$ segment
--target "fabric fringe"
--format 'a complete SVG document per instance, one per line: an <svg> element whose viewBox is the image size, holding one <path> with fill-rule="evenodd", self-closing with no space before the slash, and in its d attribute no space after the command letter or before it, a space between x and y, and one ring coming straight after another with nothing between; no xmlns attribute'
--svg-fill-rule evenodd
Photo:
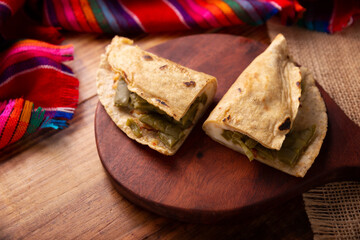
<svg viewBox="0 0 360 240"><path fill-rule="evenodd" d="M78 100L78 91L79 93L78 87L78 83L76 82L77 85L73 85L65 86L64 87L62 90L59 101L60 101L60 105L74 108L77 106Z"/></svg>
<svg viewBox="0 0 360 240"><path fill-rule="evenodd" d="M33 108L33 103L29 101L25 101L21 116L16 131L13 136L10 142L10 144L11 144L17 141L23 137L25 133L28 126L29 121L31 117L31 113Z"/></svg>
<svg viewBox="0 0 360 240"><path fill-rule="evenodd" d="M72 119L75 110L77 106L79 95L79 81L74 75L72 69L61 62L73 59L73 45L67 45L59 46L35 40L28 39L15 42L12 46L5 51L0 52L0 95L2 99L9 99L0 103L0 149L21 139L43 128L63 129L68 126L68 120Z"/></svg>
<svg viewBox="0 0 360 240"><path fill-rule="evenodd" d="M46 128L50 128L58 130L68 127L68 120L72 119L75 109L76 108L69 108L72 110L62 111L65 108L53 108L46 110L40 107L34 109L34 104L31 102L20 98L2 102L0 104L0 110L3 109L0 113L0 149L17 141L26 136L30 135L40 129Z"/></svg>
<svg viewBox="0 0 360 240"><path fill-rule="evenodd" d="M44 121L44 122L41 126L41 128L45 128L62 129L68 127L68 125L66 121L67 120L50 119L46 121Z"/></svg>
<svg viewBox="0 0 360 240"><path fill-rule="evenodd" d="M303 194L303 199L305 204L305 208L309 218L314 235L314 239L318 240L327 239L360 239L360 182L338 182L325 185L324 187L313 189L308 192Z"/></svg>
<svg viewBox="0 0 360 240"><path fill-rule="evenodd" d="M9 116L7 120L6 119L6 124L1 134L0 143L0 149L7 145L10 141L13 135L14 134L18 124L22 110L24 101L23 99L14 99L15 103Z"/></svg>

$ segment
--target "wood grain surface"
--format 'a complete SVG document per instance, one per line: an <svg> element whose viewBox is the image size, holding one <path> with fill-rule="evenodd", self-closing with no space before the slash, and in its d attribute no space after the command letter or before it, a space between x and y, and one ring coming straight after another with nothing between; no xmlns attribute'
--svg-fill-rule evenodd
<svg viewBox="0 0 360 240"><path fill-rule="evenodd" d="M174 156L164 156L149 148L132 141L114 124L101 105L98 105L95 117L95 132L98 149L101 160L120 193L135 203L149 210L162 215L184 221L206 223L215 222L235 216L246 218L257 215L265 209L279 205L311 188L327 182L343 179L360 179L359 150L355 147L360 141L360 128L347 117L322 88L319 89L326 102L329 121L328 136L324 142L323 149L308 173L303 179L294 177L255 161L251 162L244 156L212 140L202 131L201 126L209 112L201 119L183 145ZM218 80L218 87L211 110L227 91L237 77L253 59L265 49L266 45L246 38L220 34L203 34L179 38L149 49L152 52L186 66L215 76ZM343 148L339 149L338 140L344 144Z"/></svg>
<svg viewBox="0 0 360 240"><path fill-rule="evenodd" d="M95 144L94 125L94 116L97 103L95 77L100 55L112 37L67 33L65 36L67 44L72 43L75 48L75 60L68 63L80 80L80 102L69 128L59 131L40 132L35 136L15 144L0 152L0 239L312 239L313 235L303 205L302 198L298 197L285 203L281 207L266 211L245 221L235 221L227 224L207 225L182 223L153 214L134 205L121 196L113 187L99 159ZM237 27L217 29L213 31L253 38L266 44L270 42L265 26L258 27L238 26ZM148 48L168 40L199 32L188 32L139 36L135 40L141 47Z"/></svg>

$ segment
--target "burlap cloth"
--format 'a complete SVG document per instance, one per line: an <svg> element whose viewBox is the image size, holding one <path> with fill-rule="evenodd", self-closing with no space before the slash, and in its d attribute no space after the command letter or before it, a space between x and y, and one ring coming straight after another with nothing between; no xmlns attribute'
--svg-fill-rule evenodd
<svg viewBox="0 0 360 240"><path fill-rule="evenodd" d="M272 39L279 33L283 33L287 40L290 51L296 61L302 65L308 67L313 73L316 79L343 110L348 117L360 127L360 21L355 22L353 25L338 33L332 35L311 31L295 26L288 27L281 25L277 19L272 19L267 24L270 37ZM305 207L314 235L314 239L360 239L360 182L337 182L313 189L303 194Z"/></svg>

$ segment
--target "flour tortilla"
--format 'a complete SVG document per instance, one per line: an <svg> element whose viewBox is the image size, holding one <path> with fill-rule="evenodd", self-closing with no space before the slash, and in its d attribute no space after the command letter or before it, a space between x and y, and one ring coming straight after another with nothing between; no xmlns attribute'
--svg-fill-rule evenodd
<svg viewBox="0 0 360 240"><path fill-rule="evenodd" d="M280 88L287 85L276 84L276 79L268 80L270 81L262 84L255 83L255 81L265 82L258 76L267 77L276 77L278 81L283 82L285 76L277 73L292 60L288 55L285 39L281 36L275 39L275 47L272 43L265 52L265 56L260 56L251 63L244 71L220 101L203 125L205 132L216 141L244 154L240 146L225 140L221 135L222 129L236 131L246 135L255 140L267 148L278 149L278 144L282 145L283 139L281 132L276 130L281 119L286 116L290 117L293 130L301 130L316 125L316 132L310 144L305 151L300 157L296 165L292 167L284 163L277 159L271 160L256 156L255 159L279 170L298 177L303 177L311 166L318 154L322 145L327 129L327 118L325 105L311 73L305 68L299 68L294 63L290 65L289 74L285 77L294 78L297 80L287 79L291 84L301 81L303 90L300 97L298 92L294 86L288 86L287 90ZM273 89L269 91L261 89L271 82L279 89ZM260 95L264 101L255 101L251 97ZM282 96L290 92L285 100L275 95ZM280 65L273 65L274 69L269 66L275 63ZM269 139L277 144L270 144ZM301 78L299 81L297 72L298 71ZM270 116L274 116L273 124ZM291 93L294 89L296 93ZM246 97L241 97L243 93ZM273 102L278 100L280 103ZM295 104L296 101L301 104ZM283 57L279 56L283 53ZM241 88L241 92L237 89ZM226 118L230 115L230 119Z"/></svg>
<svg viewBox="0 0 360 240"><path fill-rule="evenodd" d="M195 71L145 51L134 45L130 39L118 37L115 37L106 49L106 53L102 55L96 81L99 99L108 114L114 122L128 137L161 153L167 155L173 155L178 150L189 134L196 122L202 115L211 102L215 94L217 86L216 78L201 72ZM130 91L136 93L153 105L159 108L178 121L185 114L195 99L205 92L207 96L207 102L198 111L195 117L193 125L189 128L184 130L185 136L171 149L162 143L158 138L156 132L142 129L142 137L136 137L130 128L126 125L127 119L131 118L140 125L143 125L137 118L135 114L131 113L126 108L119 108L114 105L114 98L116 90L116 82L120 76L124 77Z"/></svg>

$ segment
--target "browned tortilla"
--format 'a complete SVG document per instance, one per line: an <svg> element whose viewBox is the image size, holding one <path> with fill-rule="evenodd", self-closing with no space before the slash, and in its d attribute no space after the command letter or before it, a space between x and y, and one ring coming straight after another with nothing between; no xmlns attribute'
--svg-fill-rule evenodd
<svg viewBox="0 0 360 240"><path fill-rule="evenodd" d="M142 50L137 46L133 45L133 42L127 38L115 37L108 48L108 62L114 71L122 73L128 85L129 90L136 93L148 102L164 111L176 120L180 120L184 116L191 104L203 89L209 85L215 86L216 79L213 77L204 73L198 72L157 56L151 53Z"/></svg>
<svg viewBox="0 0 360 240"><path fill-rule="evenodd" d="M219 119L223 120L223 124L230 129L247 135L268 148L279 150L286 135L289 131L297 114L301 92L300 82L301 82L300 68L296 66L289 56L285 39L282 35L279 35L266 50L255 59L243 72L224 96L218 106L213 110L212 115Z"/></svg>
<svg viewBox="0 0 360 240"><path fill-rule="evenodd" d="M294 176L303 177L311 166L319 152L327 130L327 118L325 105L323 100L312 76L307 69L297 67L288 54L286 42L283 36L279 34L271 45L248 66L220 101L203 125L205 132L215 140L237 151L244 153L240 146L225 140L221 135L223 129L239 132L248 136L269 149L280 149L287 133L290 129L301 130L316 125L316 131L313 140L299 159L298 163L293 168L277 159L271 160L255 156L257 160ZM303 92L301 92L301 84L303 84ZM285 119L289 119L288 124Z"/></svg>
<svg viewBox="0 0 360 240"><path fill-rule="evenodd" d="M106 53L102 55L96 81L99 99L106 111L119 128L130 138L159 152L166 155L173 155L178 150L189 134L197 120L199 119L212 100L216 91L217 83L215 78L207 74L195 71L145 51L134 45L130 39L118 37L115 37L106 49ZM156 132L142 128L142 137L136 137L130 128L126 124L127 119L131 118L141 126L143 125L137 118L136 114L129 111L125 108L119 108L114 105L114 98L116 90L116 83L119 79L119 75L123 77L128 85L129 90L136 93L151 104L159 108L178 121L185 114L195 99L206 91L207 97L207 103L199 109L194 120L194 124L189 128L184 131L185 135L173 148L169 148L158 139Z"/></svg>

